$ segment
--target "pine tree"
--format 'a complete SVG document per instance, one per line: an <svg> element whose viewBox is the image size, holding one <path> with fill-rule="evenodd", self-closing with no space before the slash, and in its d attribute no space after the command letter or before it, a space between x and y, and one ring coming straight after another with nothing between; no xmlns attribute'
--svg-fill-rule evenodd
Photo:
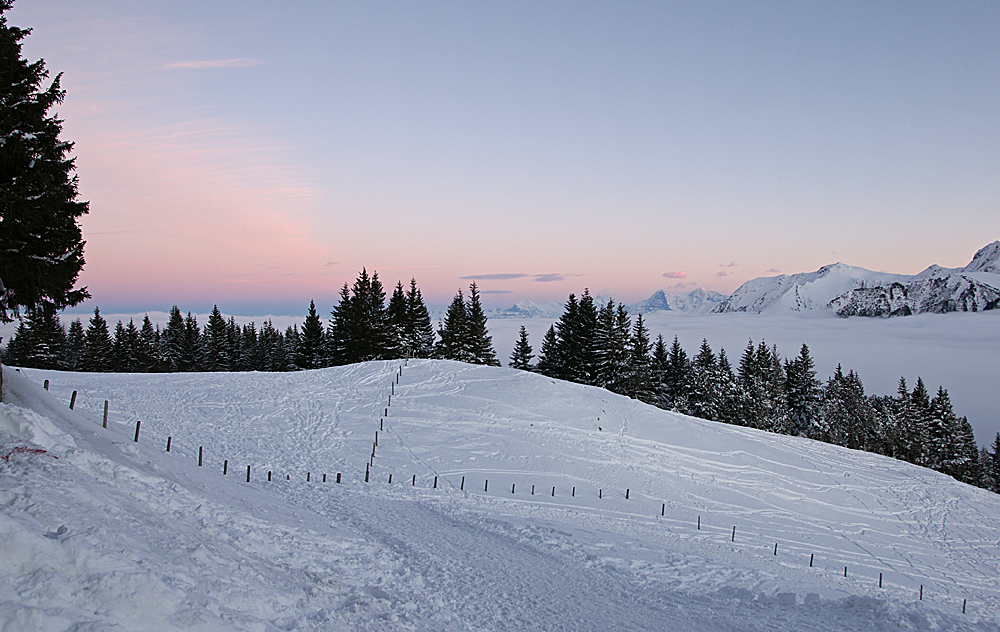
<svg viewBox="0 0 1000 632"><path fill-rule="evenodd" d="M185 325L184 318L177 305L173 305L170 311L167 324L162 334L163 351L168 371L173 372L181 371L182 360L185 344Z"/></svg>
<svg viewBox="0 0 1000 632"><path fill-rule="evenodd" d="M688 404L691 395L692 371L691 364L685 351L680 344L677 336L675 335L669 351L669 359L664 376L665 405L667 409L686 414L691 411Z"/></svg>
<svg viewBox="0 0 1000 632"><path fill-rule="evenodd" d="M179 361L178 370L182 372L196 372L204 370L204 351L201 332L196 317L189 311L184 319L182 343Z"/></svg>
<svg viewBox="0 0 1000 632"><path fill-rule="evenodd" d="M205 354L204 369L208 371L222 372L232 370L232 359L231 354L232 348L229 337L229 328L216 304L209 316L204 330L202 342Z"/></svg>
<svg viewBox="0 0 1000 632"><path fill-rule="evenodd" d="M67 336L65 369L69 371L80 371L81 367L85 345L85 333L80 319L76 318L70 324Z"/></svg>
<svg viewBox="0 0 1000 632"><path fill-rule="evenodd" d="M554 324L546 332L543 338L537 363L535 367L535 371L543 375L551 377L556 377L553 363L551 359L557 355L558 340Z"/></svg>
<svg viewBox="0 0 1000 632"><path fill-rule="evenodd" d="M351 289L345 284L341 291L341 300L332 312L327 337L329 347L330 363L338 365L383 359L391 355L393 343L388 314L385 305L385 293L376 271L370 277L364 267Z"/></svg>
<svg viewBox="0 0 1000 632"><path fill-rule="evenodd" d="M65 364L66 333L54 308L48 305L29 308L27 313L28 327L31 332L30 336L31 346L24 351L23 366L45 369L63 369Z"/></svg>
<svg viewBox="0 0 1000 632"><path fill-rule="evenodd" d="M422 358L432 357L434 350L435 334L428 311L423 301L421 293L417 287L415 279L411 278L410 285L406 295L407 309L406 324L404 337L405 347L411 357Z"/></svg>
<svg viewBox="0 0 1000 632"><path fill-rule="evenodd" d="M470 285L469 297L467 301L466 310L468 326L467 333L467 346L473 359L471 363L492 366L500 366L487 327L487 318L481 304L477 284L473 281Z"/></svg>
<svg viewBox="0 0 1000 632"><path fill-rule="evenodd" d="M692 415L703 419L718 420L721 402L719 398L720 390L718 382L718 365L716 357L706 339L703 340L698 353L692 361L692 368L690 393L687 404Z"/></svg>
<svg viewBox="0 0 1000 632"><path fill-rule="evenodd" d="M1000 433L997 434L989 452L989 458L983 462L983 468L988 472L987 476L991 483L990 489L996 493L1000 493Z"/></svg>
<svg viewBox="0 0 1000 632"><path fill-rule="evenodd" d="M657 338L653 348L652 357L652 373L654 397L654 405L665 409L669 408L666 380L669 364L669 354L662 333Z"/></svg>
<svg viewBox="0 0 1000 632"><path fill-rule="evenodd" d="M803 343L798 356L785 364L785 385L790 421L790 433L802 436L809 436L818 420L822 396L821 383L816 377L815 366L807 345Z"/></svg>
<svg viewBox="0 0 1000 632"><path fill-rule="evenodd" d="M639 314L633 327L629 344L628 362L626 372L627 396L651 404L655 402L655 393L653 373L653 360L650 354L651 346L649 332L644 323L642 315Z"/></svg>
<svg viewBox="0 0 1000 632"><path fill-rule="evenodd" d="M317 314L314 302L311 300L307 316L300 331L297 350L297 366L303 370L316 369L324 366L325 345L324 330L320 319Z"/></svg>
<svg viewBox="0 0 1000 632"><path fill-rule="evenodd" d="M24 362L26 353L32 348L31 332L27 324L27 318L25 317L20 319L18 327L14 334L10 338L4 349L3 356L3 363L15 366L25 366Z"/></svg>
<svg viewBox="0 0 1000 632"><path fill-rule="evenodd" d="M519 336L510 357L509 367L515 369L530 371L533 369L531 362L533 355L533 350L529 343L528 334L524 325L520 325Z"/></svg>
<svg viewBox="0 0 1000 632"><path fill-rule="evenodd" d="M435 348L435 356L442 359L454 360L471 363L473 358L466 344L469 326L466 305L462 292L460 288L448 308L444 320L439 327L438 334L439 339Z"/></svg>
<svg viewBox="0 0 1000 632"><path fill-rule="evenodd" d="M164 362L159 347L159 337L148 315L149 314L145 314L139 331L139 335L137 352L138 370L142 372L149 372L165 370L163 366Z"/></svg>
<svg viewBox="0 0 1000 632"><path fill-rule="evenodd" d="M286 328L283 337L282 352L284 356L284 368L281 370L290 371L296 371L301 369L297 364L298 350L300 335L296 324Z"/></svg>
<svg viewBox="0 0 1000 632"><path fill-rule="evenodd" d="M593 384L624 395L628 390L627 384L629 356L629 344L632 333L632 324L626 308L622 304L617 305L611 299L598 311L596 330L592 340L595 351L596 367Z"/></svg>
<svg viewBox="0 0 1000 632"><path fill-rule="evenodd" d="M570 294L563 313L555 327L557 342L554 352L548 359L554 377L586 384L596 384L600 383L598 350L596 338L598 334L598 311L587 288L579 301L574 294Z"/></svg>
<svg viewBox="0 0 1000 632"><path fill-rule="evenodd" d="M134 326L134 321L130 319L128 326L124 326L120 320L117 324L112 345L112 365L111 370L117 372L135 372L140 370L139 355L139 330Z"/></svg>
<svg viewBox="0 0 1000 632"><path fill-rule="evenodd" d="M85 341L83 359L83 370L89 372L107 372L111 370L112 354L112 340L105 319L100 315L99 308L95 307L94 315L90 320L85 336Z"/></svg>
<svg viewBox="0 0 1000 632"><path fill-rule="evenodd" d="M397 282L389 301L387 309L387 318L390 331L387 358L400 358L405 357L408 349L407 336L409 310L405 293L401 282Z"/></svg>
<svg viewBox="0 0 1000 632"><path fill-rule="evenodd" d="M41 87L48 73L42 60L31 63L21 57L21 42L31 31L8 25L5 13L12 7L12 0L0 0L0 145L3 149L0 164L0 269L0 322L9 322L19 314L21 308L46 307L54 311L77 304L89 297L86 288L72 289L84 264L84 243L77 220L88 211L88 203L77 201L78 191L74 160L69 157L74 144L59 139L62 121L48 111L66 96L60 85L61 73L45 88Z"/></svg>

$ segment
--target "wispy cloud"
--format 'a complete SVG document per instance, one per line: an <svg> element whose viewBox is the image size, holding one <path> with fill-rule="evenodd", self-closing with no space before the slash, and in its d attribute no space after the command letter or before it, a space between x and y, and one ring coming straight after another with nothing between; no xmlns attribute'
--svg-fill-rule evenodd
<svg viewBox="0 0 1000 632"><path fill-rule="evenodd" d="M719 277L726 277L729 275L728 274L725 270L717 272L716 276Z"/></svg>
<svg viewBox="0 0 1000 632"><path fill-rule="evenodd" d="M773 268L766 270L766 273L780 273L780 270Z"/></svg>
<svg viewBox="0 0 1000 632"><path fill-rule="evenodd" d="M458 277L463 280L491 280L495 281L510 280L528 277L528 274L514 273L493 273L495 274L474 275Z"/></svg>
<svg viewBox="0 0 1000 632"><path fill-rule="evenodd" d="M737 267L737 263L735 261L731 261L728 265L727 267Z"/></svg>
<svg viewBox="0 0 1000 632"><path fill-rule="evenodd" d="M509 290L482 290L478 293L483 294L498 295L509 294L513 292Z"/></svg>
<svg viewBox="0 0 1000 632"><path fill-rule="evenodd" d="M191 69L220 68L237 68L253 66L265 63L261 60L249 58L231 58L233 59L211 60L192 60L176 62L167 64L167 68L178 69L176 68Z"/></svg>
<svg viewBox="0 0 1000 632"><path fill-rule="evenodd" d="M538 275L535 275L534 280L537 282L547 283L548 282L556 282L565 280L566 275L560 274L542 274Z"/></svg>
<svg viewBox="0 0 1000 632"><path fill-rule="evenodd" d="M683 279L687 277L686 271L674 271L670 272L666 272L661 275L666 278L679 279Z"/></svg>

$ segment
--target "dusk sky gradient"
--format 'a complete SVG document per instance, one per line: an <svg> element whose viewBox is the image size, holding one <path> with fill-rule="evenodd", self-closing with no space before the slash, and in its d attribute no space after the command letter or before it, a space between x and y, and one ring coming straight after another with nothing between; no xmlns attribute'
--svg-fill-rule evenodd
<svg viewBox="0 0 1000 632"><path fill-rule="evenodd" d="M303 314L311 299L328 312L342 284L364 267L378 271L386 287L414 276L431 306L443 306L457 290L476 278L489 306L506 306L523 299L558 301L583 290L633 303L660 289L705 287L727 293L756 276L811 271L835 261L911 275L931 264L964 266L978 248L1000 237L1000 2L399 3L16 0L8 22L33 29L24 46L24 55L64 74L63 137L75 143L81 195L92 207L83 222L87 264L81 279L104 312L181 309L248 314Z"/></svg>

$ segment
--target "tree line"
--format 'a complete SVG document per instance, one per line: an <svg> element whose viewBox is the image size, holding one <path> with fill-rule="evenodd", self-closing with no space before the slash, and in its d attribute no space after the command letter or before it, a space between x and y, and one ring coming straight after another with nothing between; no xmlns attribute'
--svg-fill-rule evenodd
<svg viewBox="0 0 1000 632"><path fill-rule="evenodd" d="M252 322L241 326L232 317L225 319L216 305L202 328L192 313L183 314L177 306L172 306L166 325L162 329L146 315L141 324L118 322L112 331L97 307L86 328L79 318L64 327L55 309L42 306L28 309L2 352L2 362L23 367L94 372L288 371L311 369L368 361L411 357L448 359L499 366L476 284L471 284L467 299L460 289L436 333L414 278L406 289L399 281L386 304L385 291L376 272L361 271L352 286L345 283L325 327L312 300L304 323L287 327L282 333L269 319L259 326Z"/></svg>
<svg viewBox="0 0 1000 632"><path fill-rule="evenodd" d="M803 344L796 358L782 358L775 346L749 341L735 369L723 348L716 353L705 339L691 358L675 338L668 346L661 334L653 341L640 313L633 321L625 306L611 300L599 307L586 290L579 299L571 293L559 320L546 331L536 360L525 329L522 325L508 365L557 378L600 387L666 409L706 419L809 438L905 460L946 473L959 480L1000 493L1000 433L990 448L979 449L967 418L956 416L947 390L940 386L932 396L920 377L911 391L902 377L895 396L866 395L860 377L853 371L844 372L840 365L826 383L818 379L808 346Z"/></svg>

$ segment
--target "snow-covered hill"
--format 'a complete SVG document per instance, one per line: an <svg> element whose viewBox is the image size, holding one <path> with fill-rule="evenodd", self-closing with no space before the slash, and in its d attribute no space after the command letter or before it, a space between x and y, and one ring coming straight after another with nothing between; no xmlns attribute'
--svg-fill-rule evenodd
<svg viewBox="0 0 1000 632"><path fill-rule="evenodd" d="M0 438L0 630L529 630L1000 630L996 584L1000 562L1000 498L924 469L877 456L672 414L603 391L513 370L434 361L372 363L292 374L78 374L4 368ZM108 430L101 427L104 400L110 401ZM77 390L76 411L66 404Z"/></svg>
<svg viewBox="0 0 1000 632"><path fill-rule="evenodd" d="M745 283L728 299L715 308L715 312L740 312L773 313L805 312L845 316L895 316L922 313L943 313L957 311L984 311L1000 307L1000 240L981 248L968 266L955 270L933 265L917 275L910 276L876 272L839 263L822 267L816 272L756 278Z"/></svg>

